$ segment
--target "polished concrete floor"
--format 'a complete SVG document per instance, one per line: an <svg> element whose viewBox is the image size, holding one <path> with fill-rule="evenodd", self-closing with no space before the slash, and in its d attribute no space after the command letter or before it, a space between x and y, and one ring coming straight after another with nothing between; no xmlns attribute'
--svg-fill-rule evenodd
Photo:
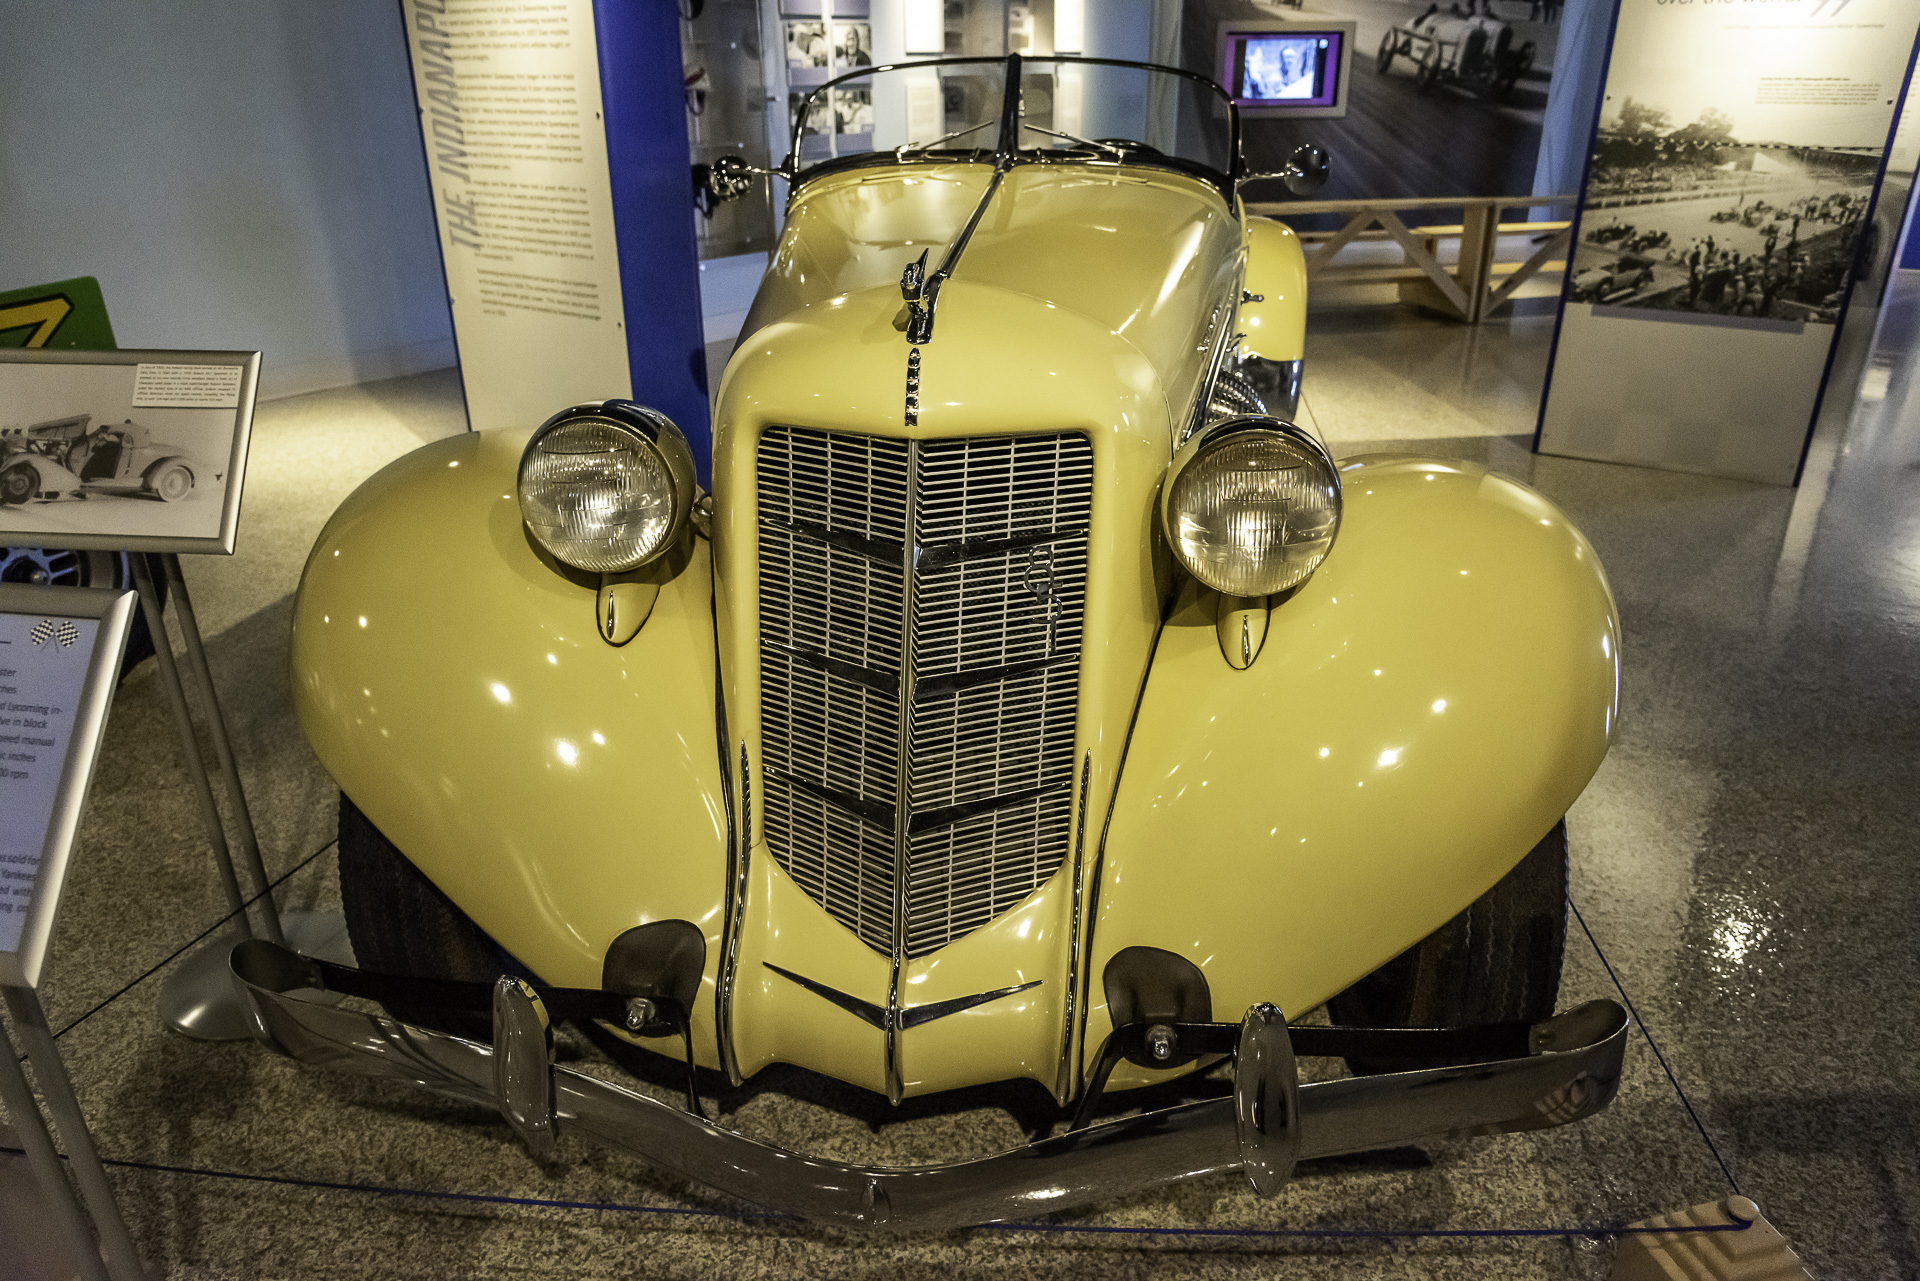
<svg viewBox="0 0 1920 1281"><path fill-rule="evenodd" d="M1800 491L1533 455L1526 449L1552 322L1528 316L1472 330L1385 309L1315 317L1307 410L1342 455L1393 442L1489 462L1538 486L1576 518L1602 554L1623 611L1626 700L1613 753L1571 815L1575 901L1732 1173L1824 1278L1920 1276L1920 871L1920 394L1910 383L1920 328L1920 287L1898 296L1864 378L1842 380ZM538 1162L488 1112L295 1066L248 1044L202 1045L164 1032L156 1014L161 984L223 909L151 662L119 692L43 992L103 1153L138 1241L158 1272L176 1278L709 1276L1386 1277L1605 1277L1612 1246L1580 1232L1723 1196L1730 1181L1644 1038L1631 1045L1622 1095L1607 1114L1563 1131L1444 1143L1311 1166L1276 1200L1257 1201L1237 1178L1211 1178L1059 1219L1067 1231L872 1238L730 1216L738 1207L625 1159L573 1144ZM456 382L443 373L275 403L260 413L239 555L187 565L282 907L326 909L336 898L332 788L291 721L284 661L290 600L305 550L336 501L385 460L462 426ZM867 1099L774 1074L718 1101L734 1126L827 1156L904 1163L982 1153L1022 1139L1015 1117L989 1100L875 1109ZM1577 931L1570 940L1563 1003L1615 993L1596 949ZM374 1188L617 1205L597 1210L395 1195ZM1085 1231L1080 1228L1296 1230L1326 1235L1207 1236ZM1374 1236L1374 1231L1569 1228L1544 1236ZM0 1276L8 1272L8 1233L33 1232L32 1217L0 1215ZM19 1188L17 1163L0 1157L0 1191ZM567 1053L609 1072L592 1049L569 1037Z"/></svg>

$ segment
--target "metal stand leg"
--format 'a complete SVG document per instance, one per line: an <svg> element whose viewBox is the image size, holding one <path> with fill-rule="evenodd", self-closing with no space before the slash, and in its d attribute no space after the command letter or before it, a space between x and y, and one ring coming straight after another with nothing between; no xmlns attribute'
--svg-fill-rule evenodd
<svg viewBox="0 0 1920 1281"><path fill-rule="evenodd" d="M231 930L246 938L251 935L245 904L197 736L146 554L134 553L129 556L140 601L154 644L156 660L186 759L186 767L230 911L236 916ZM172 1029L195 1039L217 1041L246 1039L251 1035L247 1018L227 972L226 957L236 939L229 930L222 933L176 968L163 987L160 1000L163 1019Z"/></svg>
<svg viewBox="0 0 1920 1281"><path fill-rule="evenodd" d="M204 696L210 734L237 822L241 856L248 873L262 889L270 883L244 793L223 712L220 705L186 583L177 554L167 553L160 557L169 587L169 593L179 617L187 654ZM275 903L270 895L263 895L258 904L265 938L278 944L285 942Z"/></svg>
<svg viewBox="0 0 1920 1281"><path fill-rule="evenodd" d="M9 1038L0 1033L0 1096L15 1119L25 1150L45 1190L59 1229L69 1238L75 1262L86 1281L144 1281L147 1275L121 1216L35 994L29 989L6 987L5 1002L26 1049L99 1236L99 1247L87 1226Z"/></svg>

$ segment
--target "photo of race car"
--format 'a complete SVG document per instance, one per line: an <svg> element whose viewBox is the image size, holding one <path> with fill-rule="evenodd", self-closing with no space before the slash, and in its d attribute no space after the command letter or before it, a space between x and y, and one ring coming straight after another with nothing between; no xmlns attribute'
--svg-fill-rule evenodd
<svg viewBox="0 0 1920 1281"><path fill-rule="evenodd" d="M92 415L79 414L0 431L0 504L19 505L30 501L101 496L141 497L176 503L191 494L201 476L217 482L221 475L212 465L190 458L179 445L154 441L149 429L129 419L119 424L92 424Z"/></svg>

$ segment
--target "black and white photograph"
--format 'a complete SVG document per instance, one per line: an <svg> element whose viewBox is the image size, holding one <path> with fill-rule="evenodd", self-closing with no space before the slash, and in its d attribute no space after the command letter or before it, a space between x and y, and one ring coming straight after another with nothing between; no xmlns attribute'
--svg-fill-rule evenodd
<svg viewBox="0 0 1920 1281"><path fill-rule="evenodd" d="M828 41L827 24L820 21L787 21L785 25L787 63L790 70L818 69L824 71L829 67L831 46Z"/></svg>
<svg viewBox="0 0 1920 1281"><path fill-rule="evenodd" d="M871 87L833 89L834 132L839 135L871 135L874 127L874 118Z"/></svg>
<svg viewBox="0 0 1920 1281"><path fill-rule="evenodd" d="M832 54L833 70L836 75L873 65L871 23L835 21L832 25Z"/></svg>
<svg viewBox="0 0 1920 1281"><path fill-rule="evenodd" d="M1871 204L1881 149L1784 143L1745 133L1736 115L1715 106L1700 106L1690 119L1656 97L1624 96L1603 115L1589 167L1581 227L1568 284L1568 300L1612 307L1653 308L1739 321L1835 324L1861 229Z"/></svg>
<svg viewBox="0 0 1920 1281"><path fill-rule="evenodd" d="M230 550L237 503L227 501L237 490L251 408L256 358L243 354L218 364L188 357L199 353L120 352L112 363L20 356L0 363L0 540L25 537L55 545L100 544L134 547L162 540L181 549Z"/></svg>

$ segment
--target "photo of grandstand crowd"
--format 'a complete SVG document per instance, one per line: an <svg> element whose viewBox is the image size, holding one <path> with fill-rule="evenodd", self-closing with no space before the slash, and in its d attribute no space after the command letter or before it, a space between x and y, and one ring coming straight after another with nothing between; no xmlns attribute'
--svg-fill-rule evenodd
<svg viewBox="0 0 1920 1281"><path fill-rule="evenodd" d="M1740 140L1733 117L1708 107L1692 122L1676 123L1660 105L1628 97L1611 117L1603 119L1590 165L1567 297L1568 301L1788 322L1835 324L1854 255L1870 206L1881 155L1879 148L1823 147Z"/></svg>

